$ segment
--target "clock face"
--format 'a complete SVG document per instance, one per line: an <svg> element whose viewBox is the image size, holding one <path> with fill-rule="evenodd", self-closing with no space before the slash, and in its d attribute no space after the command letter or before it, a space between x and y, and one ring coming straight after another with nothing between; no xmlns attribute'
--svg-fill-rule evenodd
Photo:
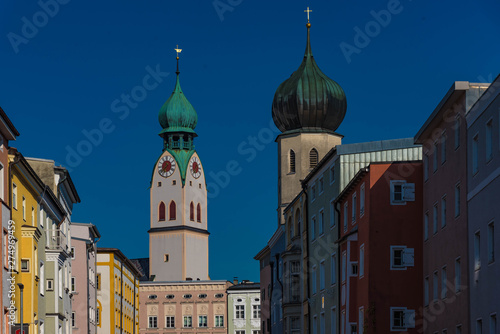
<svg viewBox="0 0 500 334"><path fill-rule="evenodd" d="M199 159L197 157L193 157L190 161L189 168L190 166L190 171L194 178L198 179L201 175L201 168Z"/></svg>
<svg viewBox="0 0 500 334"><path fill-rule="evenodd" d="M166 178L167 177L171 176L174 172L175 171L176 163L174 159L170 156L164 156L159 160L158 165L158 172L161 176Z"/></svg>

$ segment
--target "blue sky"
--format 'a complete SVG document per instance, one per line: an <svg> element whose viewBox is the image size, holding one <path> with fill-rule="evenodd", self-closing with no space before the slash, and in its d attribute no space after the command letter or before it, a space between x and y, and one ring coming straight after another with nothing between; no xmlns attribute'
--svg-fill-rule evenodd
<svg viewBox="0 0 500 334"><path fill-rule="evenodd" d="M305 47L306 27L305 7L311 6L311 43L315 58L322 71L341 85L346 93L348 104L347 115L337 131L345 136L344 143L350 143L413 136L454 81L489 82L500 73L499 2L492 0L470 2L462 1L278 1L220 0L212 1L110 1L95 3L80 0L36 1L4 0L0 5L0 104L22 134L14 145L26 156L52 159L69 168L82 202L75 207L73 221L96 223L102 235L100 246L120 248L129 258L148 257L149 183L153 166L162 149L157 113L173 90L175 79L175 45L181 47L181 83L184 92L198 113L196 148L203 162L208 182L213 184L209 206L210 256L211 279L259 279L258 263L252 258L267 242L277 225L277 146L274 140L276 129L271 123L271 105L275 90L300 65ZM226 181L217 183L215 175L227 170L227 164L237 162L240 169ZM94 143L85 147L86 134L94 134ZM252 138L258 138L252 154L244 150L251 147ZM136 97L126 103L126 95ZM80 154L67 156L73 150Z"/></svg>

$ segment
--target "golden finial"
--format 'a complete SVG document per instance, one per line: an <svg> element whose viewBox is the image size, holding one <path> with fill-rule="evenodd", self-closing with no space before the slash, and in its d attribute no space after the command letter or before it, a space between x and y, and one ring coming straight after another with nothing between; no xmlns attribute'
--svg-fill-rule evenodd
<svg viewBox="0 0 500 334"><path fill-rule="evenodd" d="M309 28L311 26L310 21L310 12L311 12L313 11L309 9L309 8L308 6L306 10L303 11L307 13L307 27Z"/></svg>
<svg viewBox="0 0 500 334"><path fill-rule="evenodd" d="M178 44L174 50L176 51L177 55L176 59L179 59L179 54L181 53L182 49L179 49Z"/></svg>

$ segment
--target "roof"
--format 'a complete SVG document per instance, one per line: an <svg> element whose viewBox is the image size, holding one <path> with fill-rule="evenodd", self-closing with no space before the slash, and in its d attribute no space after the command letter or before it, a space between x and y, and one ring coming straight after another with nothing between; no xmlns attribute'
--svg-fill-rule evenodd
<svg viewBox="0 0 500 334"><path fill-rule="evenodd" d="M82 226L88 227L91 233L93 234L95 238L100 238L101 236L96 226L97 225L95 225L91 223L83 223L71 222L71 225Z"/></svg>
<svg viewBox="0 0 500 334"><path fill-rule="evenodd" d="M344 198L352 189L369 171L369 167L370 165L366 166L368 167L362 168L360 169L354 177L347 185L344 189L337 197L334 202L337 202Z"/></svg>
<svg viewBox="0 0 500 334"><path fill-rule="evenodd" d="M139 270L132 261L127 258L119 249L115 248L108 248L98 247L97 249L97 253L112 253L116 256L123 262L127 264L129 269L138 277L140 277L141 273Z"/></svg>
<svg viewBox="0 0 500 334"><path fill-rule="evenodd" d="M270 249L268 245L267 245L257 253L254 257L255 260L260 260L270 253Z"/></svg>
<svg viewBox="0 0 500 334"><path fill-rule="evenodd" d="M130 260L136 267L139 270L140 274L139 280L142 281L148 281L149 279L149 271L150 273L149 266L149 258L140 258L136 259L132 259Z"/></svg>
<svg viewBox="0 0 500 334"><path fill-rule="evenodd" d="M476 100L486 89L489 85L488 83L470 83L466 81L455 81L442 99L434 110L414 137L414 143L423 143L424 137L427 137L426 134L430 129L432 129L444 119L438 116L445 112L445 108L444 107L454 103L462 94L472 88L476 88L478 92L475 92ZM465 106L467 110L469 106Z"/></svg>
<svg viewBox="0 0 500 334"><path fill-rule="evenodd" d="M227 289L228 293L230 291L252 290L260 290L260 283L258 282L249 282L243 283L242 281L242 283L235 285L232 286Z"/></svg>
<svg viewBox="0 0 500 334"><path fill-rule="evenodd" d="M205 285L214 284L212 285L225 284L232 284L232 283L226 280L194 280L190 281L141 281L140 285L142 286L147 285L197 285L201 284Z"/></svg>
<svg viewBox="0 0 500 334"><path fill-rule="evenodd" d="M8 140L15 140L17 136L21 135L20 134L2 108L0 106L0 130Z"/></svg>

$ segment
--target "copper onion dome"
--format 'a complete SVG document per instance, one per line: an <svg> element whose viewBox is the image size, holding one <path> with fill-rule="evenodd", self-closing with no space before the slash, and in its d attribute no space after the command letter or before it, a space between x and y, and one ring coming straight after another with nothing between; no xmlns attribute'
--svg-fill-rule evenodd
<svg viewBox="0 0 500 334"><path fill-rule="evenodd" d="M340 85L333 80L329 78L320 70L313 57L310 44L310 23L307 23L307 43L303 61L300 66L293 74L278 87L273 100L272 109L272 114L274 122L281 132L304 129L315 131L321 130L334 131L339 127L345 115L347 106L346 97L344 92Z"/></svg>

